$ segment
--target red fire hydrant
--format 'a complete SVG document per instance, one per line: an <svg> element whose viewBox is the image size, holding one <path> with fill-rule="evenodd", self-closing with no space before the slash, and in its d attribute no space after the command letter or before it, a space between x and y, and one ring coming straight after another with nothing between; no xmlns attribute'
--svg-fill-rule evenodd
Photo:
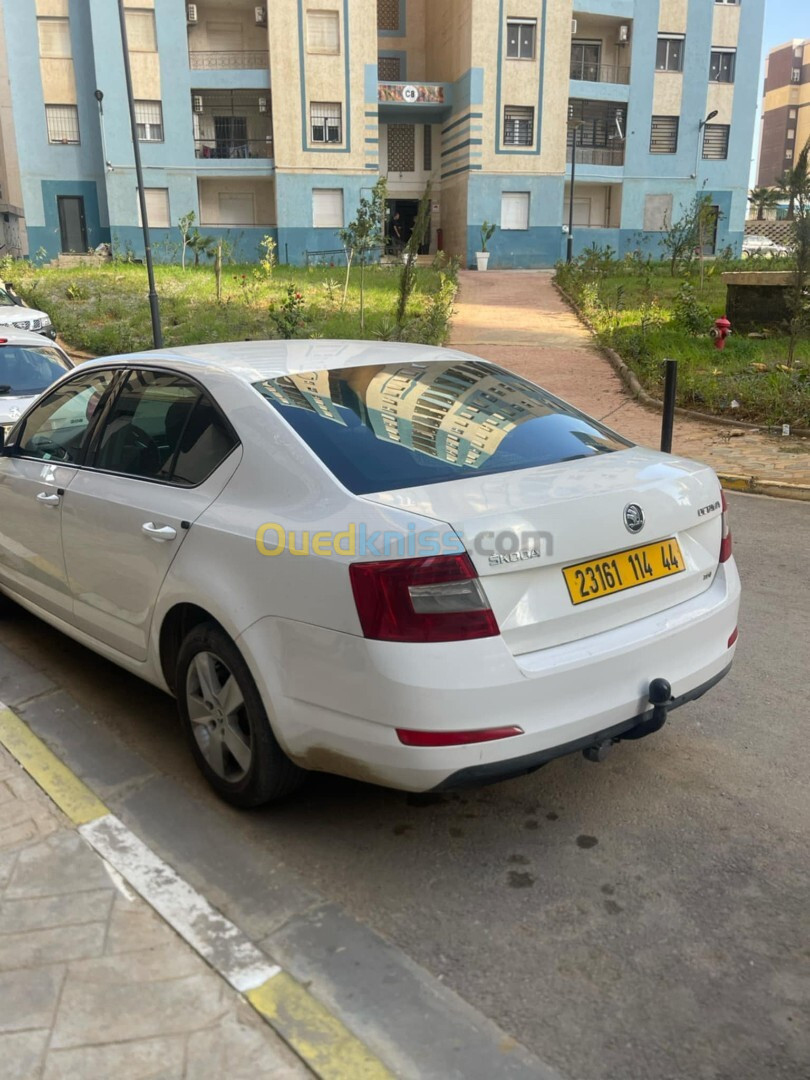
<svg viewBox="0 0 810 1080"><path fill-rule="evenodd" d="M710 332L715 344L715 348L720 350L724 349L726 339L731 333L731 324L725 315L715 320L714 328Z"/></svg>

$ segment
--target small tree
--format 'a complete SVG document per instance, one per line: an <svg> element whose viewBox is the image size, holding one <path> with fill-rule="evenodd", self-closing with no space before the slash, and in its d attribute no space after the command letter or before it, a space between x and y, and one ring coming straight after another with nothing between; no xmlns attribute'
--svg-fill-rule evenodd
<svg viewBox="0 0 810 1080"><path fill-rule="evenodd" d="M397 325L401 328L404 322L408 303L416 281L416 258L423 243L430 223L431 201L431 185L429 181L421 198L413 228L405 250L405 256L400 274L399 291L396 317Z"/></svg>
<svg viewBox="0 0 810 1080"><path fill-rule="evenodd" d="M178 222L178 228L181 234L182 245L181 260L181 268L185 269L186 250L190 245L190 241L194 227L196 216L194 211L190 211L181 217Z"/></svg>
<svg viewBox="0 0 810 1080"><path fill-rule="evenodd" d="M793 272L787 303L789 315L788 334L789 332L787 366L792 367L795 357L796 346L800 338L810 330L810 201L799 195L796 204L793 226L793 244L796 266Z"/></svg>
<svg viewBox="0 0 810 1080"><path fill-rule="evenodd" d="M188 240L187 245L194 253L194 267L199 266L201 257L204 256L208 257L214 254L216 247L216 241L214 237L202 235L195 227L191 232Z"/></svg>
<svg viewBox="0 0 810 1080"><path fill-rule="evenodd" d="M765 219L765 212L774 209L778 204L780 197L780 193L773 188L761 186L752 189L748 197L748 201L756 211L756 220L761 221Z"/></svg>
<svg viewBox="0 0 810 1080"><path fill-rule="evenodd" d="M339 234L346 253L347 266L343 297L343 306L345 306L350 278L350 271L353 259L357 257L360 267L360 327L364 329L364 272L369 253L383 244L384 218L387 195L387 180L381 176L373 187L370 199L361 196L355 218Z"/></svg>
<svg viewBox="0 0 810 1080"><path fill-rule="evenodd" d="M710 195L700 193L695 195L692 201L682 214L680 218L664 230L659 241L669 258L671 276L675 276L678 266L688 270L697 254L700 261L700 279L702 288L704 279L703 253L710 230L719 219L719 211L713 206Z"/></svg>

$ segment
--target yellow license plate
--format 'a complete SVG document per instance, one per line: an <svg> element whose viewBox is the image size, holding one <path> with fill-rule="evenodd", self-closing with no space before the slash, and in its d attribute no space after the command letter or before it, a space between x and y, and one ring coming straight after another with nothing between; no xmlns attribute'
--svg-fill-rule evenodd
<svg viewBox="0 0 810 1080"><path fill-rule="evenodd" d="M680 573L686 569L678 541L673 538L623 551L612 555L577 564L563 569L563 573L572 603L576 605Z"/></svg>

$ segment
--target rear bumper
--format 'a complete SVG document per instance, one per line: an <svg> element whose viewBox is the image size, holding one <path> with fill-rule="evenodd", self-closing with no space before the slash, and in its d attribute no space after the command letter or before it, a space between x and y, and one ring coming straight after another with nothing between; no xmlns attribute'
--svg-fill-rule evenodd
<svg viewBox="0 0 810 1080"><path fill-rule="evenodd" d="M277 737L289 756L306 768L338 773L404 790L421 791L484 782L530 771L552 758L630 730L649 713L648 688L652 678L667 678L678 705L703 694L728 671L735 650L727 644L737 624L740 587L734 559L720 567L710 588L696 598L623 627L537 652L513 657L502 637L429 645L378 642L291 621L268 618L256 623L238 640L272 715ZM429 748L402 745L395 728L448 731L518 725L523 735L475 745Z"/></svg>

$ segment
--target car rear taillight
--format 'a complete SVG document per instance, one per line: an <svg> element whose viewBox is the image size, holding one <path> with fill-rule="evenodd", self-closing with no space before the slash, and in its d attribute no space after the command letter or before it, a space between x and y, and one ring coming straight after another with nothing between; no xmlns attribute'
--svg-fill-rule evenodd
<svg viewBox="0 0 810 1080"><path fill-rule="evenodd" d="M498 635L499 629L469 556L461 554L351 564L350 578L357 610L364 636L372 639L402 642L440 642L466 640Z"/></svg>
<svg viewBox="0 0 810 1080"><path fill-rule="evenodd" d="M721 491L722 511L721 523L722 529L719 562L724 563L729 559L732 553L732 537L729 525L728 516L728 505L725 493Z"/></svg>

